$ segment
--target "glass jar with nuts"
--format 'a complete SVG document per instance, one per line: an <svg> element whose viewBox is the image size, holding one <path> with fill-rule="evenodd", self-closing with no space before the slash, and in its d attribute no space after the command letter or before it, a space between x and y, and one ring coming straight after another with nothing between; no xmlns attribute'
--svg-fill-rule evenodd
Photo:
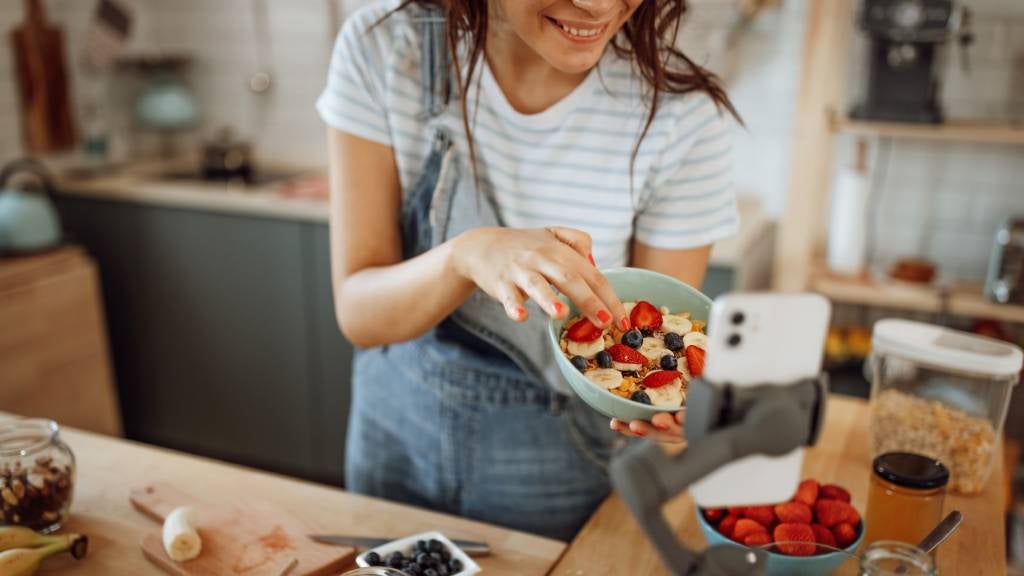
<svg viewBox="0 0 1024 576"><path fill-rule="evenodd" d="M23 419L0 423L0 525L21 525L43 533L53 532L59 528L67 516L71 504L75 475L75 461L70 448L60 439L58 426L54 421L37 419Z"/></svg>

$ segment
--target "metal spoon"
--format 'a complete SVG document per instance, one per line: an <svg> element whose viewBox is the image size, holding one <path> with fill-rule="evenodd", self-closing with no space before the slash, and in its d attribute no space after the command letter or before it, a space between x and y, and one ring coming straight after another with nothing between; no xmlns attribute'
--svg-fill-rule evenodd
<svg viewBox="0 0 1024 576"><path fill-rule="evenodd" d="M947 515L929 534L924 537L918 545L918 547L927 553L930 553L942 543L958 528L962 521L963 517L962 513L958 510L954 510Z"/></svg>
<svg viewBox="0 0 1024 576"><path fill-rule="evenodd" d="M947 515L932 531L923 538L917 546L927 554L929 554L933 551L951 535L959 526L963 518L962 513L956 509ZM905 564L898 567L895 571L896 575L906 574L909 569Z"/></svg>

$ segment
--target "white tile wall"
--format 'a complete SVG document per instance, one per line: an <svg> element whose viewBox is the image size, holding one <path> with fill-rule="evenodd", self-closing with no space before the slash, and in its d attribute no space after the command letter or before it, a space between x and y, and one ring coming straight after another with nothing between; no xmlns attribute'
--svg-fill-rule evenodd
<svg viewBox="0 0 1024 576"><path fill-rule="evenodd" d="M1014 214L1024 217L1024 146L908 141L899 140L886 143L876 141L876 154L872 163L874 181L878 184L872 193L878 205L876 265L883 265L898 257L924 256L938 263L944 277L978 279L984 276L995 230L1004 218ZM1024 3L1019 0L973 0L977 43L969 49L970 71L964 71L956 49L946 51L941 98L949 118L1024 120ZM851 102L858 100L864 43L859 37L851 54L852 71L848 95ZM851 163L851 142L846 141L840 155L841 163ZM881 169L886 148L890 149L887 171Z"/></svg>

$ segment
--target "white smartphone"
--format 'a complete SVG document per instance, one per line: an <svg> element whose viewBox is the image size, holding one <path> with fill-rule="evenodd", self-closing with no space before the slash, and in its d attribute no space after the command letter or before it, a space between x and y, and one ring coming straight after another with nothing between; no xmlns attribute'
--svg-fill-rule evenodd
<svg viewBox="0 0 1024 576"><path fill-rule="evenodd" d="M817 377L821 371L825 339L830 321L831 307L830 302L820 295L800 293L738 293L721 296L713 303L708 326L708 345L703 378L712 383L727 383L737 386L753 386L765 384L787 384L797 380ZM803 450L799 448L781 457L751 456L726 465L693 485L690 491L698 505L708 507L772 504L786 501L794 495L800 480Z"/></svg>

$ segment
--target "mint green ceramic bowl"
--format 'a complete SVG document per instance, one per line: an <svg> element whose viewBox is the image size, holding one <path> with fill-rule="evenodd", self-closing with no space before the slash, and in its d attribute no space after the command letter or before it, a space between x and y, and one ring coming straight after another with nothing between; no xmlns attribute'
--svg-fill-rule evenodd
<svg viewBox="0 0 1024 576"><path fill-rule="evenodd" d="M707 322L712 301L698 290L674 278L648 270L633 268L615 268L602 271L619 297L624 302L646 300L659 307L666 306L674 313L687 311L695 319ZM665 410L636 402L618 396L596 385L582 375L565 357L560 348L560 339L566 320L579 314L577 308L563 294L562 299L571 309L565 320L550 320L548 335L560 371L575 392L590 406L605 415L627 421L636 419L649 420L656 414Z"/></svg>

